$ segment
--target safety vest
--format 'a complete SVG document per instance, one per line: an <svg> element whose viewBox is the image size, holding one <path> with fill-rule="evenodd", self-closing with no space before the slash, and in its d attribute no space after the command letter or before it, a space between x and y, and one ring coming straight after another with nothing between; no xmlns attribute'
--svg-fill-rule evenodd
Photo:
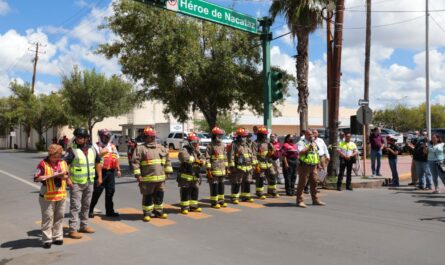
<svg viewBox="0 0 445 265"><path fill-rule="evenodd" d="M341 150L340 151L344 153L346 155L351 155L354 150L358 148L357 147L355 143L351 142L349 142L341 141L338 146Z"/></svg>
<svg viewBox="0 0 445 265"><path fill-rule="evenodd" d="M313 149L315 150L311 150L306 153L302 155L300 155L300 161L308 165L318 165L320 161L320 160L317 148ZM311 144L309 143L307 144L305 144L305 148L308 148Z"/></svg>
<svg viewBox="0 0 445 265"><path fill-rule="evenodd" d="M66 181L63 179L61 179L61 186L57 187L55 184L54 178L50 178L45 181L47 190L46 191L44 195L43 195L45 200L50 201L59 201L65 199L67 194L66 191ZM50 176L54 174L52 167L46 162L44 162L44 175L46 176ZM61 171L66 173L68 168L66 162L62 160L62 161L59 162Z"/></svg>
<svg viewBox="0 0 445 265"><path fill-rule="evenodd" d="M70 166L70 178L73 183L78 184L84 184L88 182L93 182L95 175L95 161L96 155L94 149L90 147L88 150L88 153L86 157L84 153L80 148L72 149L75 157Z"/></svg>
<svg viewBox="0 0 445 265"><path fill-rule="evenodd" d="M118 158L116 152L115 154L116 147L113 145L111 145L112 151L107 153L102 156L102 162L101 160L102 167L103 169L108 170L113 170L118 168ZM107 148L109 147L104 147Z"/></svg>

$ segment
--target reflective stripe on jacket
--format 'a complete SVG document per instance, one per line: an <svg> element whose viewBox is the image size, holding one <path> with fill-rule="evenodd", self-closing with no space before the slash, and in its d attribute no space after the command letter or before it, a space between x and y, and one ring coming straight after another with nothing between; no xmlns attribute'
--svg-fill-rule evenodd
<svg viewBox="0 0 445 265"><path fill-rule="evenodd" d="M57 187L55 183L54 178L50 178L45 181L46 183L46 191L43 196L45 200L50 201L59 201L65 199L67 195L66 188L66 183L65 179L61 179L61 183L60 187ZM44 175L46 176L50 176L54 174L52 167L46 162L44 162ZM61 160L63 161L59 161L61 171L65 173L67 172L68 167L65 161Z"/></svg>
<svg viewBox="0 0 445 265"><path fill-rule="evenodd" d="M71 163L69 173L70 171L70 178L73 183L78 184L84 184L88 182L94 182L95 174L95 165L96 153L92 147L88 148L88 153L86 156L81 149L77 148L73 149L74 159Z"/></svg>

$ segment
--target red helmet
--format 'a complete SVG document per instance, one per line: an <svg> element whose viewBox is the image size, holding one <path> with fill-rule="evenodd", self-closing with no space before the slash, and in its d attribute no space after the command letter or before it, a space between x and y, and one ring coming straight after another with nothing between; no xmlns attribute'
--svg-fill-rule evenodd
<svg viewBox="0 0 445 265"><path fill-rule="evenodd" d="M149 136L155 137L156 135L156 131L151 127L146 127L144 130L144 135Z"/></svg>
<svg viewBox="0 0 445 265"><path fill-rule="evenodd" d="M189 133L187 139L190 143L198 143L200 139L196 134L192 132L193 133Z"/></svg>
<svg viewBox="0 0 445 265"><path fill-rule="evenodd" d="M257 134L261 134L266 135L268 134L268 131L266 127L264 126L259 126L257 132Z"/></svg>
<svg viewBox="0 0 445 265"><path fill-rule="evenodd" d="M109 130L107 129L102 129L98 131L98 133L99 137L106 136L111 136L111 134Z"/></svg>
<svg viewBox="0 0 445 265"><path fill-rule="evenodd" d="M235 133L236 136L239 137L247 137L248 135L248 131L243 128L238 128Z"/></svg>
<svg viewBox="0 0 445 265"><path fill-rule="evenodd" d="M211 131L211 134L214 135L224 135L224 131L218 127L214 127Z"/></svg>

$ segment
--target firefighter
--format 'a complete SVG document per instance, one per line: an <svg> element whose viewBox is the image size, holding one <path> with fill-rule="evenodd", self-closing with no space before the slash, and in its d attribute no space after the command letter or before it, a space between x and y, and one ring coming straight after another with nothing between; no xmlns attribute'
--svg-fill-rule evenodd
<svg viewBox="0 0 445 265"><path fill-rule="evenodd" d="M252 167L254 155L252 150L247 143L248 132L243 128L238 128L235 134L237 139L231 145L228 152L228 161L230 169L231 191L231 199L233 204L238 204L240 197L240 189L241 191L241 201L254 202L253 198L251 198L250 189L250 185L252 181Z"/></svg>
<svg viewBox="0 0 445 265"><path fill-rule="evenodd" d="M133 172L139 184L140 191L142 196L143 221L148 222L154 217L165 219L167 218L167 214L163 212L163 205L165 181L173 171L169 157L168 149L156 143L156 133L154 129L150 127L145 127L142 137L145 143L137 146L132 158L132 162Z"/></svg>
<svg viewBox="0 0 445 265"><path fill-rule="evenodd" d="M187 138L189 144L184 146L183 148L179 153L178 157L180 162L180 166L177 179L180 190L180 198L181 214L188 214L189 211L194 212L200 212L203 210L198 207L199 185L201 184L200 169L205 163L204 157L199 150L199 137L194 133L190 133Z"/></svg>
<svg viewBox="0 0 445 265"><path fill-rule="evenodd" d="M211 131L211 135L212 141L207 147L205 155L206 159L206 164L208 181L210 186L211 206L212 208L219 209L222 207L227 207L227 203L225 202L224 191L224 177L227 175L226 168L228 165L226 151L222 138L224 134L224 131L218 127L214 127Z"/></svg>
<svg viewBox="0 0 445 265"><path fill-rule="evenodd" d="M106 216L111 217L117 217L120 215L114 210L113 197L115 190L115 176L117 171L117 177L121 177L121 171L119 161L119 154L117 148L114 144L110 142L111 134L107 129L102 129L98 131L99 141L92 145L101 157L102 169L102 178L103 182L102 185L98 185L96 180L94 184L94 189L90 206L89 215L90 219L94 217L94 209L104 189L105 189L105 200Z"/></svg>
<svg viewBox="0 0 445 265"><path fill-rule="evenodd" d="M256 194L259 199L264 199L267 197L264 193L264 183L266 179L268 184L268 189L267 193L272 197L276 198L279 197L277 190L277 174L274 169L272 165L272 157L275 152L274 146L270 143L267 140L268 131L266 127L260 126L257 131L257 139L254 145L254 152L257 156L258 163L256 165L255 170L256 190Z"/></svg>

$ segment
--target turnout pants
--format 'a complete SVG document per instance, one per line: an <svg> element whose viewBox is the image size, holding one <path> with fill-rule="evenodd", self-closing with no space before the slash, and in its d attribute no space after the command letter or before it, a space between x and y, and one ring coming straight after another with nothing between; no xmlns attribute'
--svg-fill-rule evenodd
<svg viewBox="0 0 445 265"><path fill-rule="evenodd" d="M225 190L224 183L224 177L226 176L212 176L211 178L207 178L210 186L210 196L211 204L214 205L218 204L222 204L225 202L225 198L224 194Z"/></svg>
<svg viewBox="0 0 445 265"><path fill-rule="evenodd" d="M180 201L181 199L180 205L182 210L196 209L198 208L198 204L199 190L198 181L192 181L180 180L178 184L180 188Z"/></svg>
<svg viewBox="0 0 445 265"><path fill-rule="evenodd" d="M273 169L269 168L270 169L262 169L260 173L257 173L255 178L256 182L256 195L259 196L263 196L264 194L264 186L265 180L267 180L268 186L267 193L273 195L277 194L277 176Z"/></svg>
<svg viewBox="0 0 445 265"><path fill-rule="evenodd" d="M156 217L161 215L163 212L163 206L164 192L165 186L164 181L160 182L139 182L140 191L142 195L142 209L145 216L151 216L154 214Z"/></svg>
<svg viewBox="0 0 445 265"><path fill-rule="evenodd" d="M101 186L100 187L97 183L97 178L95 179L94 184L94 189L90 206L90 213L93 213L95 207L104 189L105 189L105 203L106 213L107 215L112 214L114 213L114 209L113 198L115 191L115 170L102 170L103 182Z"/></svg>
<svg viewBox="0 0 445 265"><path fill-rule="evenodd" d="M247 171L239 170L240 169L235 169L230 178L231 180L231 197L232 201L237 200L241 197L241 200L247 200L251 198L251 187L250 187L252 180L252 175L251 170Z"/></svg>

